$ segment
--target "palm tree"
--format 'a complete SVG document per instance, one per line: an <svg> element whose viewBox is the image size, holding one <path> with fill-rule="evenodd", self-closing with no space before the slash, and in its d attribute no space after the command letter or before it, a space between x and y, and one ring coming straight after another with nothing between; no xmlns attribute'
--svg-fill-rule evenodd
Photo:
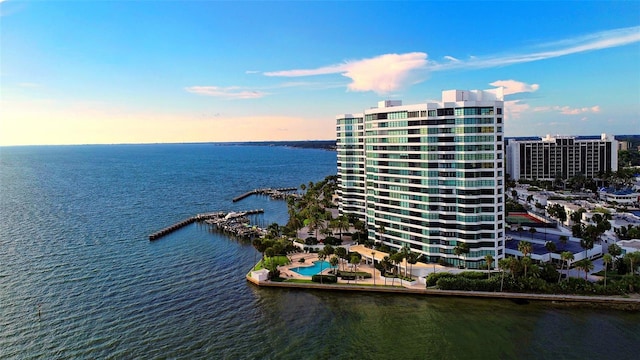
<svg viewBox="0 0 640 360"><path fill-rule="evenodd" d="M485 260L487 264L488 274L488 278L490 278L491 270L493 265L493 261L494 261L493 257L491 254L487 254L485 257Z"/></svg>
<svg viewBox="0 0 640 360"><path fill-rule="evenodd" d="M561 260L567 264L567 271L569 270L571 262L574 260L574 255L572 252L568 251L563 251L561 254ZM558 281L559 282L561 278L561 273L560 273ZM560 270L561 272L562 270L562 266Z"/></svg>
<svg viewBox="0 0 640 360"><path fill-rule="evenodd" d="M330 259L329 261L331 266L333 269L335 275L337 275L337 271L336 271L339 260L337 256L335 255L333 255Z"/></svg>
<svg viewBox="0 0 640 360"><path fill-rule="evenodd" d="M585 273L585 280L587 280L587 276L589 271L593 270L594 266L591 260L590 260L586 258L576 262L576 267L579 269L583 270Z"/></svg>
<svg viewBox="0 0 640 360"><path fill-rule="evenodd" d="M458 244L453 250L455 255L459 256L470 252L469 245L466 243L462 242L458 242ZM466 267L466 258L464 262L463 260L464 267Z"/></svg>
<svg viewBox="0 0 640 360"><path fill-rule="evenodd" d="M611 254L607 254L609 253L603 255L604 273L604 287L606 288L607 281L607 277L608 265L612 262L612 258Z"/></svg>
<svg viewBox="0 0 640 360"><path fill-rule="evenodd" d="M608 247L608 253L612 255L611 256L615 258L621 255L622 254L622 250L619 245L615 244L610 244Z"/></svg>
<svg viewBox="0 0 640 360"><path fill-rule="evenodd" d="M509 264L510 260L507 258L503 258L498 260L498 267L500 268L502 272L501 285L500 289L501 293L503 291L504 277L505 270L509 268Z"/></svg>
<svg viewBox="0 0 640 360"><path fill-rule="evenodd" d="M336 229L339 230L340 238L341 241L342 239L343 231L348 231L350 226L349 218L345 215L343 214L336 218Z"/></svg>
<svg viewBox="0 0 640 360"><path fill-rule="evenodd" d="M552 241L547 241L545 244L545 248L550 252L555 252L557 249L555 243Z"/></svg>
<svg viewBox="0 0 640 360"><path fill-rule="evenodd" d="M523 260L528 257L528 256L532 251L532 245L530 242L526 241L523 240L518 243L518 251L520 251L523 255ZM524 263L523 261L524 271L524 277L528 276L527 275L527 269L530 261L525 261Z"/></svg>
<svg viewBox="0 0 640 360"><path fill-rule="evenodd" d="M640 262L640 252L635 251L637 252L633 252L625 254L624 258L625 262L629 262L630 266L631 275L635 275L635 270L634 263L636 264L635 266L637 266L638 262Z"/></svg>
<svg viewBox="0 0 640 360"><path fill-rule="evenodd" d="M374 285L375 287L375 277L376 279L375 270L375 256L376 252L375 251L371 251L372 261L372 274Z"/></svg>
<svg viewBox="0 0 640 360"><path fill-rule="evenodd" d="M531 238L533 242L533 239L534 235L537 231L535 227L531 227L530 226L529 231L531 234Z"/></svg>
<svg viewBox="0 0 640 360"><path fill-rule="evenodd" d="M401 248L402 257L405 261L405 277L408 277L408 268L407 263L408 257L410 253L411 252L409 247L408 244L404 243L406 244Z"/></svg>
<svg viewBox="0 0 640 360"><path fill-rule="evenodd" d="M352 271L355 277L355 283L357 283L357 276L356 272L357 270L357 266L359 263L361 259L359 255L357 254L353 254L351 257L349 262L352 266Z"/></svg>
<svg viewBox="0 0 640 360"><path fill-rule="evenodd" d="M589 229L594 229L596 228L591 225L590 224L580 240L580 244L583 249L584 249L585 253L584 257L587 258L588 250L592 249L594 247L595 239L595 230L591 230Z"/></svg>
<svg viewBox="0 0 640 360"><path fill-rule="evenodd" d="M319 251L317 255L321 263L320 264L320 281L322 285L323 275L322 277L323 265L325 260L327 256L327 255L324 249L323 249Z"/></svg>
<svg viewBox="0 0 640 360"><path fill-rule="evenodd" d="M385 285L386 287L387 274L392 265L391 262L391 260L389 256L384 256L380 263L384 271Z"/></svg>
<svg viewBox="0 0 640 360"><path fill-rule="evenodd" d="M280 236L281 230L280 226L278 223L274 222L268 226L266 230L268 235L273 238L277 238Z"/></svg>
<svg viewBox="0 0 640 360"><path fill-rule="evenodd" d="M261 238L255 238L252 243L252 244L257 251L261 253L261 257L263 261L264 258L264 253L266 249L266 245L262 240Z"/></svg>
<svg viewBox="0 0 640 360"><path fill-rule="evenodd" d="M559 238L560 243L564 244L563 245L563 251L566 246L568 242L568 237L565 235L561 235Z"/></svg>
<svg viewBox="0 0 640 360"><path fill-rule="evenodd" d="M399 271L399 266L402 262L403 258L403 254L399 252L397 252L390 255L390 259L392 263L394 266L394 276L392 280L392 286L394 285L395 279L396 276Z"/></svg>
<svg viewBox="0 0 640 360"><path fill-rule="evenodd" d="M420 256L419 254L414 252L411 252L408 254L407 261L411 266L409 273L412 274L412 269L414 264L416 264Z"/></svg>
<svg viewBox="0 0 640 360"><path fill-rule="evenodd" d="M343 247L338 247L335 249L335 253L339 258L343 259L346 259L347 254L347 250ZM343 266L342 270L344 271L344 262L342 262Z"/></svg>

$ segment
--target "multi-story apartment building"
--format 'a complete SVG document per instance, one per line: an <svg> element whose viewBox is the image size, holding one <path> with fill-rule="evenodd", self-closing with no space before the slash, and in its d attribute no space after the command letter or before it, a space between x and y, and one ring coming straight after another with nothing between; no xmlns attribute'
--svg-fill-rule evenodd
<svg viewBox="0 0 640 360"><path fill-rule="evenodd" d="M596 177L601 173L617 171L618 163L618 144L613 135L602 134L601 136L552 136L548 135L544 138L515 138L507 140L507 173L515 180L523 179L534 180L545 180L552 181L558 178L567 179L580 174L592 178Z"/></svg>
<svg viewBox="0 0 640 360"><path fill-rule="evenodd" d="M450 90L442 92L442 102L411 105L404 105L399 101L381 101L376 108L364 110L362 114L337 116L338 179L341 213L358 215L367 225L369 239L400 249L408 245L412 251L425 255L431 262L445 262L453 265L479 268L485 265L485 256L491 254L496 261L504 256L504 239L503 98L502 89L486 90ZM457 254L456 249L468 248L468 253Z"/></svg>
<svg viewBox="0 0 640 360"><path fill-rule="evenodd" d="M345 114L337 117L337 139L338 195L340 200L339 207L340 212L346 214L354 214L360 219L364 219L366 214L365 193L365 160L364 137L364 119L363 114Z"/></svg>

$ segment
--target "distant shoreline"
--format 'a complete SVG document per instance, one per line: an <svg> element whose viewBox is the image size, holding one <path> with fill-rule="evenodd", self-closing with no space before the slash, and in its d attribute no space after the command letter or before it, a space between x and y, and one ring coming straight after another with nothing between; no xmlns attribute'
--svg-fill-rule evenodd
<svg viewBox="0 0 640 360"><path fill-rule="evenodd" d="M73 144L26 144L4 145L0 145L0 148L38 147L54 147L99 146L135 146L158 145L205 145L228 146L272 146L291 147L309 149L322 149L336 151L336 140L301 140L297 141L293 141L252 141L212 142L177 142L155 143L97 143L93 144L89 143Z"/></svg>
<svg viewBox="0 0 640 360"><path fill-rule="evenodd" d="M336 150L336 140L304 140L302 141L266 141L244 142L234 142L222 143L220 144L237 145L242 145L265 146L277 146L290 147L310 149L317 149Z"/></svg>

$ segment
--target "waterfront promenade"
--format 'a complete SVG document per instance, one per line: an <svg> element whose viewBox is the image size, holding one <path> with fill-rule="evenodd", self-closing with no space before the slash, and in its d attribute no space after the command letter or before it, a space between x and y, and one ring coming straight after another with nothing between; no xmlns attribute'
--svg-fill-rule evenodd
<svg viewBox="0 0 640 360"><path fill-rule="evenodd" d="M632 295L626 297L620 296L593 296L554 294L519 293L509 292L492 292L428 289L425 284L418 281L410 283L402 283L398 280L386 279L369 264L359 264L357 270L372 273L372 278L347 281L340 279L334 284L324 284L309 282L279 281L259 280L253 277L250 271L246 276L247 281L259 287L286 288L292 288L313 290L346 291L385 293L433 296L448 296L474 298L489 298L522 301L542 301L549 302L559 305L571 305L608 308L614 308L624 310L640 311L640 296ZM310 276L303 276L290 269L302 266L310 266L317 260L317 254L309 253L296 253L289 256L291 264L279 267L282 277L286 279L310 280ZM443 267L437 267L436 272L444 271ZM325 268L322 274L326 274L331 268ZM304 262L300 262L300 258L304 258Z"/></svg>

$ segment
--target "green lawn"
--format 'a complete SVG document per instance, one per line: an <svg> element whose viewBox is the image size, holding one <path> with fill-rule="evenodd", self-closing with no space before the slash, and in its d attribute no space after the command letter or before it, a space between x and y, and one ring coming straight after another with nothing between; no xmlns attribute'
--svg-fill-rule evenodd
<svg viewBox="0 0 640 360"><path fill-rule="evenodd" d="M258 262L254 268L254 270L259 270L265 268L269 269L273 262L274 264L278 266L286 265L291 264L289 260L286 256L282 255L278 255L270 258L265 257L265 259Z"/></svg>

